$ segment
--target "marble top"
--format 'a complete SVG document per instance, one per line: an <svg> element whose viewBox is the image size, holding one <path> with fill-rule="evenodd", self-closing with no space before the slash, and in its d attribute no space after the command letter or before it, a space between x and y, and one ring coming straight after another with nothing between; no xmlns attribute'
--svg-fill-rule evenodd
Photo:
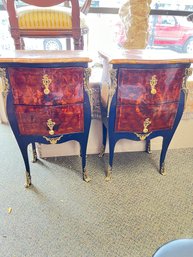
<svg viewBox="0 0 193 257"><path fill-rule="evenodd" d="M108 62L112 64L153 64L172 63L193 63L193 53L192 55L188 54L184 54L173 52L174 51L165 50L159 49L161 50L143 49L130 49L132 50L127 50L107 51L99 51L99 55L104 58L107 59Z"/></svg>
<svg viewBox="0 0 193 257"><path fill-rule="evenodd" d="M50 51L42 50L32 50L34 51L28 50L16 50L12 51L4 51L0 53L0 63L59 63L80 62L89 62L93 61L88 57L90 56L87 52L79 50L67 51L54 51L48 50Z"/></svg>

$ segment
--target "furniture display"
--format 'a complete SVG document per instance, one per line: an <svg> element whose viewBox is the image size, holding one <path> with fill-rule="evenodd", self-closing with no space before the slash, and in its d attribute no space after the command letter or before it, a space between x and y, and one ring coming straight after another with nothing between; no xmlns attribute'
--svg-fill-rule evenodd
<svg viewBox="0 0 193 257"><path fill-rule="evenodd" d="M31 186L31 179L27 148L31 142L33 150L33 161L37 160L35 144L37 142L44 144L54 144L66 142L72 140L79 141L82 160L82 164L83 178L86 182L90 181L86 167L86 151L89 132L91 119L91 110L90 103L91 93L88 87L90 72L88 64L91 60L85 52L81 51L15 51L11 52L4 52L0 57L0 76L5 83L4 94L7 94L7 114L10 125L16 139L25 163L26 173L26 187Z"/></svg>
<svg viewBox="0 0 193 257"><path fill-rule="evenodd" d="M180 55L169 51L145 50L128 50L126 51L119 51L109 54L101 51L100 55L104 60L104 69L106 76L106 84L109 84L108 105L105 109L103 105L103 145L101 155L103 154L106 146L107 132L108 129L109 149L109 165L107 173L107 181L111 177L115 145L117 141L124 138L137 141L146 141L146 151L151 153L150 144L150 140L156 137L162 137L163 139L160 161L160 165L159 169L161 174L165 176L165 159L168 148L173 136L182 116L187 93L186 80L191 74L191 70L190 65L193 60L186 55ZM110 72L106 71L110 68Z"/></svg>
<svg viewBox="0 0 193 257"><path fill-rule="evenodd" d="M74 50L83 50L84 46L84 41L83 36L88 33L88 27L86 23L85 15L88 11L92 0L85 0L85 1L81 9L80 9L78 0L45 0L41 1L37 0L24 0L20 1L20 5L26 5L24 6L18 6L17 1L11 0L3 0L5 6L8 13L10 26L10 32L15 44L16 49L25 49L23 37L32 38L66 38L68 39L73 38L74 42ZM64 7L64 2L71 2L71 8ZM70 50L70 45L68 42L67 46L67 50Z"/></svg>
<svg viewBox="0 0 193 257"><path fill-rule="evenodd" d="M167 243L162 246L154 253L153 257L183 257L181 256L188 257L192 257L193 253L193 239L178 239L171 241Z"/></svg>

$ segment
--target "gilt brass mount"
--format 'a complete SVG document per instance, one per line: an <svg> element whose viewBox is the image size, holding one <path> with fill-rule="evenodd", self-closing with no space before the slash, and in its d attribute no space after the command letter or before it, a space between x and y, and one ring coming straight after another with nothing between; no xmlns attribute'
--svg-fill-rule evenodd
<svg viewBox="0 0 193 257"><path fill-rule="evenodd" d="M0 76L2 80L2 92L4 97L6 97L9 91L9 87L10 88L8 80L6 76L6 69L4 68L0 68Z"/></svg>
<svg viewBox="0 0 193 257"><path fill-rule="evenodd" d="M192 75L193 71L193 68L186 68L185 71L185 76L183 77L182 88L183 91L185 96L185 104L187 102L188 92L189 91L187 85L187 81L188 77Z"/></svg>
<svg viewBox="0 0 193 257"><path fill-rule="evenodd" d="M146 118L144 121L143 126L144 126L143 131L143 133L133 133L142 141L143 141L153 132L147 133L149 132L148 127L151 123L151 122L150 118Z"/></svg>
<svg viewBox="0 0 193 257"><path fill-rule="evenodd" d="M26 172L26 181L25 188L29 188L31 185L31 176L29 172L27 170Z"/></svg>
<svg viewBox="0 0 193 257"><path fill-rule="evenodd" d="M83 175L83 180L88 183L89 181L90 183L91 179L88 174L88 170L87 172L86 168L84 168Z"/></svg>
<svg viewBox="0 0 193 257"><path fill-rule="evenodd" d="M87 93L88 94L91 108L91 113L93 113L93 93L92 89L89 85L89 79L91 75L91 69L89 68L85 68L84 71L84 88Z"/></svg>
<svg viewBox="0 0 193 257"><path fill-rule="evenodd" d="M45 136L42 137L45 139L47 139L45 140L51 143L49 144L56 144L63 136L64 135L59 136L61 137L49 138Z"/></svg>
<svg viewBox="0 0 193 257"><path fill-rule="evenodd" d="M117 69L111 69L110 72L111 84L109 89L108 104L107 113L107 117L109 117L109 115L111 103L113 96L114 95L117 88Z"/></svg>
<svg viewBox="0 0 193 257"><path fill-rule="evenodd" d="M151 132L147 134L133 133L142 141L143 141L153 132Z"/></svg>
<svg viewBox="0 0 193 257"><path fill-rule="evenodd" d="M53 119L48 119L47 121L47 125L50 130L49 133L50 135L54 135L54 133L55 133L53 129L55 124L57 124L51 120Z"/></svg>
<svg viewBox="0 0 193 257"><path fill-rule="evenodd" d="M153 95L157 93L157 91L155 87L156 86L158 81L156 75L153 75L150 81L151 90L151 94L153 94Z"/></svg>
<svg viewBox="0 0 193 257"><path fill-rule="evenodd" d="M47 74L46 73L43 77L42 81L44 88L45 86L44 93L44 94L48 95L50 92L50 91L49 87L52 82L51 78L50 80Z"/></svg>
<svg viewBox="0 0 193 257"><path fill-rule="evenodd" d="M144 126L143 133L148 133L149 132L147 127L151 124L150 118L146 118L144 122Z"/></svg>

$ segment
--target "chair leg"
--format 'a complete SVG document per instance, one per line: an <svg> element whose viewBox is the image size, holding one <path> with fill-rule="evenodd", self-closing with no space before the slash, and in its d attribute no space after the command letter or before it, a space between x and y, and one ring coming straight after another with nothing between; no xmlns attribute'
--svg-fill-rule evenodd
<svg viewBox="0 0 193 257"><path fill-rule="evenodd" d="M18 38L14 37L14 42L16 51L17 50L24 50L25 48L25 46L23 38L18 37L20 38L16 37Z"/></svg>
<svg viewBox="0 0 193 257"><path fill-rule="evenodd" d="M81 38L74 38L74 50L83 50L84 46L84 41L83 43L84 39L83 41L83 36L79 37Z"/></svg>
<svg viewBox="0 0 193 257"><path fill-rule="evenodd" d="M80 41L80 49L82 49L83 51L84 47L84 38L85 37L81 36Z"/></svg>

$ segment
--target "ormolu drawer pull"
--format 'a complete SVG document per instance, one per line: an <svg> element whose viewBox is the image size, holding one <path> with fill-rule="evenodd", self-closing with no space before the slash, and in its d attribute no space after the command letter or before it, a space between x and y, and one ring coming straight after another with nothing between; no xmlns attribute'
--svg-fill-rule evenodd
<svg viewBox="0 0 193 257"><path fill-rule="evenodd" d="M156 86L158 81L156 75L153 75L150 81L151 90L151 94L153 94L153 95L157 93L157 91L155 87Z"/></svg>
<svg viewBox="0 0 193 257"><path fill-rule="evenodd" d="M44 95L45 93L46 95L50 93L49 86L51 84L52 80L48 78L48 76L46 73L43 77L42 82L44 87L45 87L44 91Z"/></svg>
<svg viewBox="0 0 193 257"><path fill-rule="evenodd" d="M53 119L48 119L47 121L47 125L50 130L49 133L50 135L54 135L54 133L55 133L53 129L55 124L57 124L51 120Z"/></svg>
<svg viewBox="0 0 193 257"><path fill-rule="evenodd" d="M147 127L151 124L150 118L146 118L144 122L144 127L143 131L144 133L148 133L149 132Z"/></svg>

